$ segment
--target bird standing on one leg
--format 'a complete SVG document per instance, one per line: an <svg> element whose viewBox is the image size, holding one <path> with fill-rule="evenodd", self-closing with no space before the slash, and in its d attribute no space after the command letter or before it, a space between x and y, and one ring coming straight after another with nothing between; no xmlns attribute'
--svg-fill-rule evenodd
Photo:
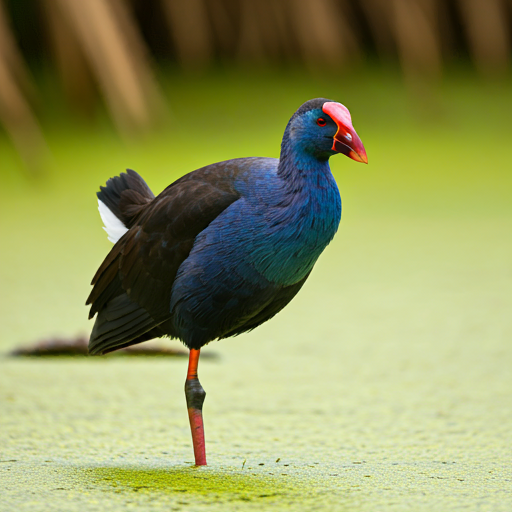
<svg viewBox="0 0 512 512"><path fill-rule="evenodd" d="M91 305L90 318L98 314L90 337L89 350L91 354L102 354L161 336L180 339L190 350L189 366L185 388L196 465L206 465L202 407L205 395L197 376L197 366L201 347L213 340L229 337L251 330L271 318L287 305L302 287L319 256L336 233L341 215L341 198L328 164L329 157L340 152L356 161L367 163L366 152L352 125L349 111L339 103L320 98L304 103L290 119L283 136L280 158L240 158L213 164L190 173L175 181L156 197L138 174L131 170L109 180L98 194L99 210L109 238L115 244L93 278L94 287L87 301Z"/></svg>

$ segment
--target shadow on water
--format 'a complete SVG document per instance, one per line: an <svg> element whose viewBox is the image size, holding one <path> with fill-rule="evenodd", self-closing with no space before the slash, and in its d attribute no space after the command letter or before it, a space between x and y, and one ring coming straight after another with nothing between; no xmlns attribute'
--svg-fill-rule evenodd
<svg viewBox="0 0 512 512"><path fill-rule="evenodd" d="M49 358L62 357L89 356L88 347L89 336L79 336L72 338L60 338L58 337L40 340L34 343L17 347L9 352L7 355L13 357L34 357ZM188 357L188 351L184 349L175 349L151 341L140 344L120 349L106 355L109 358L119 356L141 356L164 357ZM202 352L202 359L217 359L219 355L210 351Z"/></svg>
<svg viewBox="0 0 512 512"><path fill-rule="evenodd" d="M170 498L189 498L204 502L245 501L257 501L261 500L295 502L303 499L316 501L316 497L322 492L318 489L312 489L301 479L297 480L288 476L277 476L253 474L247 471L240 471L238 475L234 470L223 470L191 467L187 468L148 469L120 467L98 467L85 469L82 474L88 480L96 486L112 492L135 492L144 494L166 496Z"/></svg>

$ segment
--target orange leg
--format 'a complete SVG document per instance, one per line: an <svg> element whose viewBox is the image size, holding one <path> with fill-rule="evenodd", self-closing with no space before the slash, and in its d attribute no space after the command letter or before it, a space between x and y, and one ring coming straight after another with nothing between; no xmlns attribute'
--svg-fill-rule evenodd
<svg viewBox="0 0 512 512"><path fill-rule="evenodd" d="M189 418L192 436L195 461L196 466L201 466L206 465L205 441L204 436L204 428L202 414L202 407L206 394L198 379L197 372L200 350L191 349L189 356L189 363L186 383L185 384L185 391Z"/></svg>

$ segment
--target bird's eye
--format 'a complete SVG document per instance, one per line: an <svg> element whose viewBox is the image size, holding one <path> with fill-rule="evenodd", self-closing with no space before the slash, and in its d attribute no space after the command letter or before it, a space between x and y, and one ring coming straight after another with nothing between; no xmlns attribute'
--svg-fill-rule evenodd
<svg viewBox="0 0 512 512"><path fill-rule="evenodd" d="M318 118L316 122L318 126L323 127L327 125L325 124L327 124L325 119L323 118Z"/></svg>

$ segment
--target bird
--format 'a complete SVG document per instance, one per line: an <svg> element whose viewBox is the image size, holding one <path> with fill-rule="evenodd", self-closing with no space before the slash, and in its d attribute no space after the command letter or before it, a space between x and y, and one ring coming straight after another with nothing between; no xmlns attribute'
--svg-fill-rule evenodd
<svg viewBox="0 0 512 512"><path fill-rule="evenodd" d="M329 165L329 157L340 153L357 162L368 163L365 149L353 126L349 110L339 102L318 97L306 102L293 114L285 128L278 159L261 157L238 158L211 164L184 175L155 196L141 176L132 170L109 179L97 194L99 211L109 239L114 245L97 271L91 283L93 287L86 304L90 306L89 318L96 316L88 344L89 354L103 354L162 336L181 340L189 350L188 370L184 386L196 466L207 465L202 408L206 394L197 377L200 349L207 343L250 331L273 317L289 303L303 286L319 256L334 237L341 219L341 197Z"/></svg>

